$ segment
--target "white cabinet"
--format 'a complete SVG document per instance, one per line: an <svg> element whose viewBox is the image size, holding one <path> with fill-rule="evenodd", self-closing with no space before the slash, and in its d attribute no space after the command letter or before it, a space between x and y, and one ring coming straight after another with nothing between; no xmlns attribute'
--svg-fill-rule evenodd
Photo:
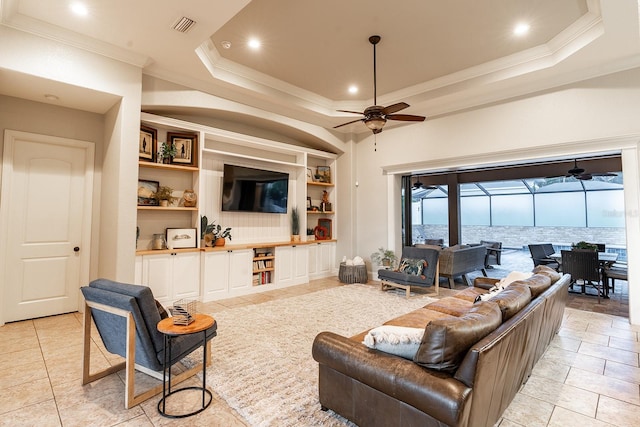
<svg viewBox="0 0 640 427"><path fill-rule="evenodd" d="M336 245L335 242L328 242L326 243L317 243L309 245L308 250L308 275L310 279L313 279L327 277L332 275L335 269L335 249Z"/></svg>
<svg viewBox="0 0 640 427"><path fill-rule="evenodd" d="M202 279L203 285L203 302L244 294L251 288L253 250L243 250L215 251L204 252L203 259Z"/></svg>
<svg viewBox="0 0 640 427"><path fill-rule="evenodd" d="M161 302L170 304L179 299L184 298L198 298L200 294L200 252L172 253L174 252L154 255L143 255L141 265L141 284L150 287L155 298Z"/></svg>
<svg viewBox="0 0 640 427"><path fill-rule="evenodd" d="M296 245L294 246L280 246L275 249L276 273L276 284L279 286L290 286L308 282L308 260L309 258L307 245Z"/></svg>

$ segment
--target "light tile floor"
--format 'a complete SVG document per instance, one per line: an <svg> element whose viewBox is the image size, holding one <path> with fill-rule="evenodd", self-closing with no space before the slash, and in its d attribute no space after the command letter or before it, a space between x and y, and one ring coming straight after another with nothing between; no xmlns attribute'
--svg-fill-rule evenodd
<svg viewBox="0 0 640 427"><path fill-rule="evenodd" d="M82 316L77 313L12 323L0 327L0 426L155 426L176 425L247 426L240 416L215 394L212 405L205 412L184 420L171 420L158 415L156 407L158 398L153 398L127 411L123 406L124 386L122 375L115 374L85 386L81 386ZM627 318L567 308L561 330L535 368L531 377L505 412L499 427L526 426L640 426L640 341L640 327L630 326ZM291 288L204 304L203 311L214 313L231 308L308 293L342 284L334 277ZM92 367L105 366L118 360L97 345L92 348ZM141 373L137 379L148 384L155 381ZM441 297L454 291L442 289Z"/></svg>

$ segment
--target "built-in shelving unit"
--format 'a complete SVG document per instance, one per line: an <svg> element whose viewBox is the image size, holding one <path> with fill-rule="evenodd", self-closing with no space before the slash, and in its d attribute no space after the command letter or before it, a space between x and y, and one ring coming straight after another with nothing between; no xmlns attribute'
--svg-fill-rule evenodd
<svg viewBox="0 0 640 427"><path fill-rule="evenodd" d="M142 160L138 162L138 180L153 181L172 188L178 200L168 207L143 204L137 205L137 223L139 230L136 251L136 282L153 288L155 294L162 295L162 301L170 303L175 297L194 297L207 301L282 288L335 274L337 264L335 259L336 245L335 226L338 216L336 202L336 155L285 143L214 128L204 125L141 112L142 125L157 132L156 150L167 138L169 133L196 135L198 140L193 166L161 163ZM221 209L224 163L253 168L283 172L289 175L287 212L275 214L227 212ZM153 234L164 234L167 228L195 229L196 238L193 247L174 249L152 249ZM223 227L232 228L233 244L229 239L224 247L201 247L200 219L203 215ZM300 216L300 225L303 242L291 242L290 213L293 206L303 211L308 199L319 209ZM332 233L321 240L316 240L305 234L305 229L316 228L320 224L331 224ZM197 196L197 205L184 207L183 192L188 189L194 191ZM188 280L183 284L180 274L187 274ZM324 194L326 204L322 203Z"/></svg>

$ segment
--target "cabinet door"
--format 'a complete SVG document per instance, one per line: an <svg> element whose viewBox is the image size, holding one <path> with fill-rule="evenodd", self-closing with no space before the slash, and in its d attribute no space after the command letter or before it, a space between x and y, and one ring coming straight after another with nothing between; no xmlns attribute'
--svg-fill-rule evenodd
<svg viewBox="0 0 640 427"><path fill-rule="evenodd" d="M295 248L290 246L280 246L275 248L276 284L284 286L288 286L293 284L293 267L294 261L293 254Z"/></svg>
<svg viewBox="0 0 640 427"><path fill-rule="evenodd" d="M207 252L204 256L202 280L203 282L203 301L210 301L221 295L225 295L228 293L229 269L229 252Z"/></svg>
<svg viewBox="0 0 640 427"><path fill-rule="evenodd" d="M235 290L249 288L251 287L252 271L252 264L253 250L236 250L234 251L229 251L229 261L228 265L229 271L229 277L228 282L230 290Z"/></svg>
<svg viewBox="0 0 640 427"><path fill-rule="evenodd" d="M318 274L323 277L331 275L333 268L334 263L335 243L327 243L319 245L318 268Z"/></svg>
<svg viewBox="0 0 640 427"><path fill-rule="evenodd" d="M172 302L171 297L172 291L171 287L172 277L172 257L167 253L162 255L144 255L142 262L142 284L151 288L154 298L164 303Z"/></svg>
<svg viewBox="0 0 640 427"><path fill-rule="evenodd" d="M183 253L172 255L172 274L173 298L177 299L186 298L197 298L200 294L200 253Z"/></svg>
<svg viewBox="0 0 640 427"><path fill-rule="evenodd" d="M313 244L308 246L308 274L311 279L316 276L318 272L318 256L319 248L320 244Z"/></svg>
<svg viewBox="0 0 640 427"><path fill-rule="evenodd" d="M308 269L309 257L308 250L307 246L295 246L293 252L293 280L295 284L300 284L308 282Z"/></svg>

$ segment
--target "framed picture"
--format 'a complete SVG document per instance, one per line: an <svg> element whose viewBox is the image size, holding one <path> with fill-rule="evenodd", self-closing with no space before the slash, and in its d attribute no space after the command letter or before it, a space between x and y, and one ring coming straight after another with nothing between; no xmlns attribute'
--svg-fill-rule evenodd
<svg viewBox="0 0 640 427"><path fill-rule="evenodd" d="M154 162L156 161L157 145L157 130L143 125L141 125L140 129L139 152L139 159L145 161Z"/></svg>
<svg viewBox="0 0 640 427"><path fill-rule="evenodd" d="M320 182L327 183L331 183L331 171L329 166L317 166L317 174L320 178Z"/></svg>
<svg viewBox="0 0 640 427"><path fill-rule="evenodd" d="M197 134L177 133L168 132L167 137L168 143L175 145L176 151L175 156L171 158L171 163L190 166L197 166L198 148L198 138Z"/></svg>
<svg viewBox="0 0 640 427"><path fill-rule="evenodd" d="M166 228L166 243L168 249L189 248L197 248L196 235L197 231L196 228Z"/></svg>
<svg viewBox="0 0 640 427"><path fill-rule="evenodd" d="M307 182L315 182L315 178L311 168L307 168L306 173Z"/></svg>
<svg viewBox="0 0 640 427"><path fill-rule="evenodd" d="M157 200L153 198L153 194L157 192L159 188L159 181L138 180L138 190L137 195L138 203L137 201L138 206L158 206L159 204Z"/></svg>
<svg viewBox="0 0 640 427"><path fill-rule="evenodd" d="M332 237L332 220L327 218L320 218L322 219L318 219L318 227L325 229L326 231L325 239L331 239Z"/></svg>
<svg viewBox="0 0 640 427"><path fill-rule="evenodd" d="M307 211L311 211L312 209L312 201L311 197L307 197L307 203L306 207Z"/></svg>

